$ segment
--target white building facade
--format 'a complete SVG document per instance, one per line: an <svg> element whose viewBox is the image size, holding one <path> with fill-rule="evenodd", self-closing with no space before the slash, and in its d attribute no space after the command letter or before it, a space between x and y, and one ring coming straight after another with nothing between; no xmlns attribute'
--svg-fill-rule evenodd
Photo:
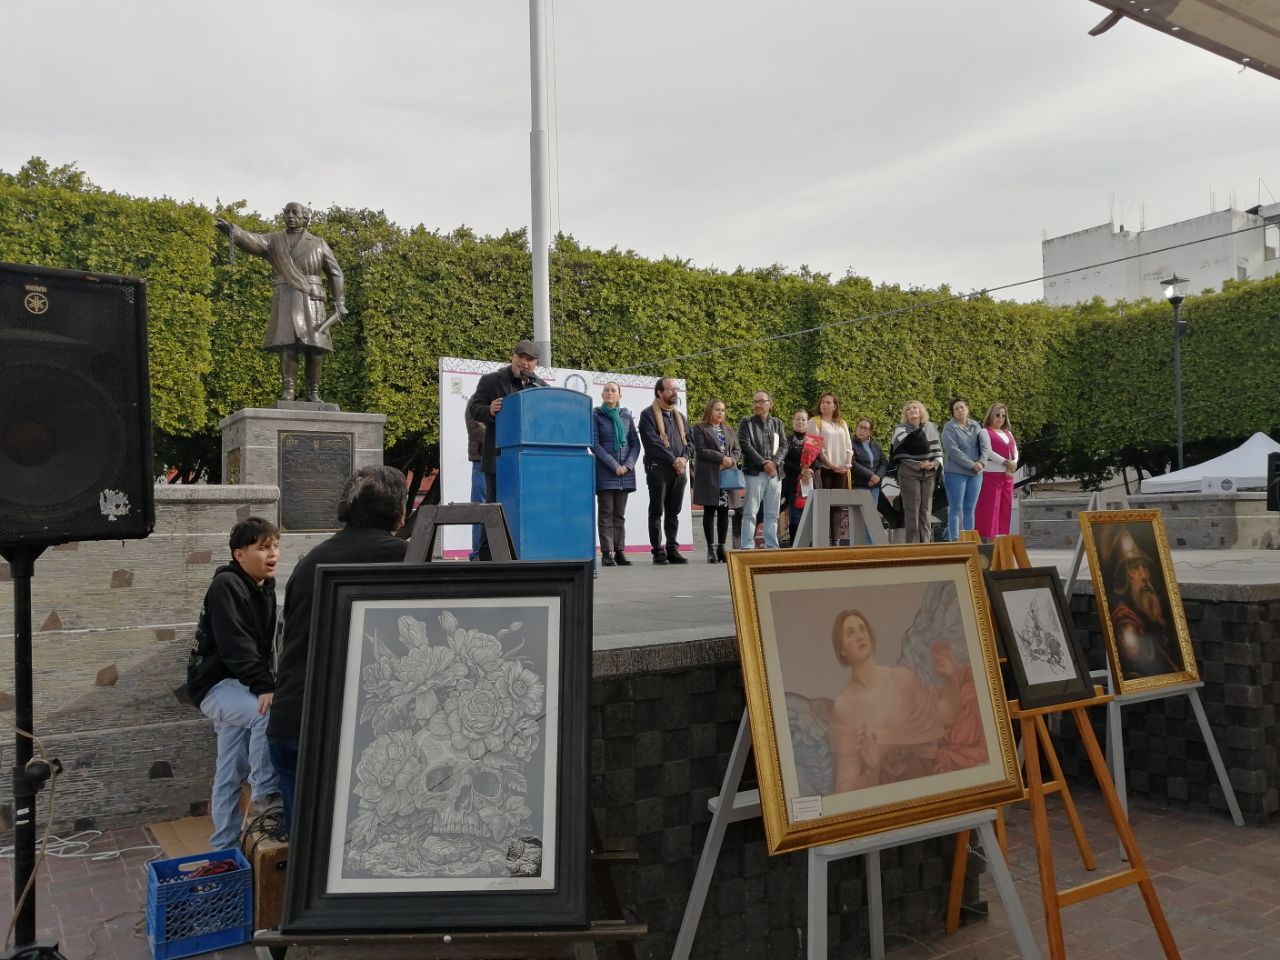
<svg viewBox="0 0 1280 960"><path fill-rule="evenodd" d="M1163 297L1160 281L1176 273L1190 281L1186 288L1189 294L1220 288L1227 279L1259 279L1280 273L1280 202L1244 210L1229 209L1170 225L1134 232L1110 223L1042 241L1044 300L1053 305L1084 303L1097 296L1108 302Z"/></svg>

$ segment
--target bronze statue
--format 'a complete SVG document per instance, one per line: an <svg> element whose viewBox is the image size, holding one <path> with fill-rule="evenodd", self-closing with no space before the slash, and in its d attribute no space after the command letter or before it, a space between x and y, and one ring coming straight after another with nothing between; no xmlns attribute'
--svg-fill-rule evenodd
<svg viewBox="0 0 1280 960"><path fill-rule="evenodd" d="M228 235L235 245L268 261L273 269L271 315L262 349L280 353L282 378L281 400L294 401L299 352L306 357L306 400L321 403L319 390L324 356L334 349L327 330L330 324L346 316L343 274L328 244L307 230L312 215L302 203L289 202L284 209L285 231L265 234L248 232L220 217L215 220L216 227ZM335 306L334 313L326 318L326 296L321 272L328 275Z"/></svg>

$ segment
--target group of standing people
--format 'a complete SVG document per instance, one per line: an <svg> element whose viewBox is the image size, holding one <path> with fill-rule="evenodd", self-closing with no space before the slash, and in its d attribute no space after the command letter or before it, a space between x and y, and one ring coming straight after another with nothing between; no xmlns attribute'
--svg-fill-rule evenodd
<svg viewBox="0 0 1280 960"><path fill-rule="evenodd" d="M858 418L852 432L842 416L838 397L832 392L821 394L811 417L802 409L793 415L795 478L797 485L811 478L814 486L829 489L866 489L878 505L884 479L893 474L898 484L906 543L929 542L932 538L932 507L939 471L942 475L948 502L948 540L957 540L961 530L978 530L986 539L1009 532L1014 476L1018 466L1018 452L1004 403L992 404L981 426L969 418L968 402L958 396L950 402L951 417L939 433L922 401L912 400L903 405L900 423L891 432L888 455L872 435L876 426L869 417ZM823 444L814 462L816 472L802 468L803 434L820 438ZM833 508L832 529L836 543L848 543L847 515L842 508ZM784 485L793 505L801 497ZM793 530L800 511L793 506Z"/></svg>
<svg viewBox="0 0 1280 960"><path fill-rule="evenodd" d="M660 565L688 563L678 548L678 519L692 475L693 498L704 507L703 522L708 547L707 562L724 562L730 510L737 508L751 516L763 512L766 547L777 547L784 460L788 451L788 437L782 421L771 415L772 399L767 391L758 391L753 398L753 415L740 421L736 430L725 423L725 402L715 398L707 403L702 421L691 425L678 407L678 388L674 380L664 377L655 382L653 402L639 414L638 422L620 405L621 387L612 381L603 387L601 405L593 411L593 452L596 458L598 528L603 566L630 565L625 555L625 500L637 487L634 469L642 454L649 500L648 531L653 562ZM754 546L754 523L744 531L734 528L740 549Z"/></svg>
<svg viewBox="0 0 1280 960"><path fill-rule="evenodd" d="M1008 532L1019 453L1004 403L991 404L981 425L970 418L968 402L958 396L950 402L950 418L939 432L921 400L907 401L891 434L888 451L874 438L875 424L869 417L858 417L851 432L835 392L822 393L812 411L794 410L789 429L773 412L773 398L766 389L754 392L751 414L730 425L724 400L713 397L706 404L700 422L692 424L679 408L677 383L666 376L655 381L652 401L637 417L621 405L622 387L614 381L604 384L601 404L592 411L598 532L602 566L627 566L625 523L627 497L638 488L637 465L642 463L648 495L648 539L654 564L687 564L678 544L678 518L691 483L693 502L701 506L708 563L723 562L729 544L751 550L760 523L765 548L779 547L779 515L784 516L794 535L808 489L865 489L877 505L885 479L896 477L907 544L932 540L932 506L939 473L948 497L948 539L957 540L961 531L975 529L986 539ZM467 406L473 500L496 500L496 454L492 427L506 396L540 382L534 373L540 352L532 341L520 341L513 350L511 364L482 377ZM849 544L847 510L833 507L832 528L835 543ZM488 543L478 530L472 558L489 559Z"/></svg>
<svg viewBox="0 0 1280 960"><path fill-rule="evenodd" d="M957 397L950 404L950 418L939 433L922 401L908 401L891 435L888 453L873 437L875 423L868 417L857 418L852 432L841 414L839 398L832 392L821 394L813 411L795 410L790 430L772 413L773 397L763 389L753 395L751 415L731 426L724 400L714 397L706 403L701 421L691 424L678 408L676 382L664 376L654 384L654 402L635 419L621 404L620 385L607 383L593 417L599 535L603 566L630 565L625 555L625 506L627 496L637 488L635 465L642 461L649 495L648 532L654 564L686 564L678 548L677 525L686 490L691 482L693 503L700 505L708 563L724 562L726 544L749 550L755 545L756 523L761 523L765 548L779 547L779 516L784 511L794 535L808 488L867 490L878 504L884 478L897 476L907 543L931 541L933 492L941 472L948 500L948 540L958 540L960 531L976 529L986 538L1008 533L1018 452L1004 403L992 403L981 425L970 418L967 400ZM848 544L847 514L833 507L833 539ZM817 456L804 456L808 437L822 440Z"/></svg>
<svg viewBox="0 0 1280 960"><path fill-rule="evenodd" d="M944 455L944 482L948 503L948 539L957 541L960 530L976 530L986 539L1009 533L1015 474L1019 465L1019 454L1005 404L996 402L990 406L980 425L970 418L969 406L963 398L955 397L950 404L950 418L943 428L941 439Z"/></svg>

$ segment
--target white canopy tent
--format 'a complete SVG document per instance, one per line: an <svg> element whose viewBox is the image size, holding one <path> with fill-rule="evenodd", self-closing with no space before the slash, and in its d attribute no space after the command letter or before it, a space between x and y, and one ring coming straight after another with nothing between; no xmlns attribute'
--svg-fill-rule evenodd
<svg viewBox="0 0 1280 960"><path fill-rule="evenodd" d="M1222 478L1231 480L1235 489L1261 490L1265 488L1268 454L1280 451L1280 444L1263 433L1256 432L1238 448L1197 465L1163 475L1144 479L1141 484L1141 493L1201 492L1204 478Z"/></svg>

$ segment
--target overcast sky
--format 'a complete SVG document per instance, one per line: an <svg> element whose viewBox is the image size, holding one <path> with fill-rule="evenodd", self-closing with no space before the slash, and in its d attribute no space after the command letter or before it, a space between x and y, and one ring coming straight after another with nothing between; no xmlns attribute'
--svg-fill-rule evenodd
<svg viewBox="0 0 1280 960"><path fill-rule="evenodd" d="M598 0L548 0L553 172L552 226L588 246L678 257L723 269L781 264L843 275L849 270L882 282L976 290L1039 277L1041 239L1114 220L1132 229L1163 224L1280 195L1280 83L1128 21L1096 39L1086 34L1107 12L1087 0L932 0L887 4L856 0L655 0L626 4ZM13 172L32 155L79 165L98 185L134 195L232 201L270 215L289 201L380 209L400 225L495 234L529 224L529 63L527 3L455 0L176 3L24 0L6 5L9 40L0 61L0 169ZM999 295L1035 300L1043 290L1036 282Z"/></svg>

